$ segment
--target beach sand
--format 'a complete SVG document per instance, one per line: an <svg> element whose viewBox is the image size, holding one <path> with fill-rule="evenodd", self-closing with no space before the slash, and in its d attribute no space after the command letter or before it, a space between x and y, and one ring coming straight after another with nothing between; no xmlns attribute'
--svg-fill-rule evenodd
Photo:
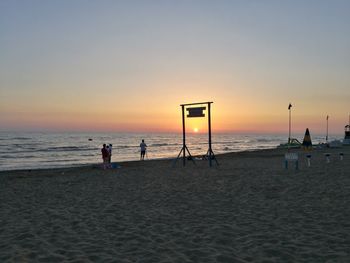
<svg viewBox="0 0 350 263"><path fill-rule="evenodd" d="M208 167L208 161L198 161L196 166L189 162L183 168L181 159L173 169L169 160L120 163L122 168L105 171L92 166L60 169L0 172L0 262L220 262L350 262L350 147L339 149L312 150L311 168L306 166L305 153L300 150L292 150L300 153L299 170L295 170L292 164L287 171L284 166L284 154L286 150L278 149L217 155L220 166ZM331 153L329 164L325 160L324 152ZM340 161L339 152L344 152L344 160Z"/></svg>

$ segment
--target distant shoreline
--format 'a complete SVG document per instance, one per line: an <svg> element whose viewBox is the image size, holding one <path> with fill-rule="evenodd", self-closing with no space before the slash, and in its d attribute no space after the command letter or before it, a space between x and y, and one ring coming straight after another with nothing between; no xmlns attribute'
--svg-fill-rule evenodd
<svg viewBox="0 0 350 263"><path fill-rule="evenodd" d="M101 166L102 162L95 162L97 163L80 164L74 165L70 165L59 167L50 167L27 169L20 169L0 170L0 177L4 173L29 172L27 171L34 172L39 171L44 172L42 171L47 171L58 170L56 171L72 170L84 168L94 168L99 169L99 166ZM250 149L230 152L217 154L216 155L214 151L215 156L219 158L223 157L237 154L252 153L256 153L273 152L280 149L276 146L275 148L261 149ZM174 161L177 157L170 157L168 158L155 158L147 159L143 162L170 162ZM128 160L119 162L112 160L112 163L116 163L122 167L123 167L123 163L124 164L143 163L139 160ZM178 166L182 160L182 156L180 156L178 162ZM194 155L193 158L200 158L201 155ZM205 162L207 160L201 160L201 162ZM188 157L188 154L185 155ZM194 160L197 161L199 160Z"/></svg>
<svg viewBox="0 0 350 263"><path fill-rule="evenodd" d="M13 174L25 172L26 173L34 173L38 172L43 173L51 171L52 172L78 171L92 168L98 170L102 170L101 166L102 162L94 163L59 167L46 168L20 169L4 170L0 170L0 176L7 174ZM283 159L284 153L288 150L285 148L279 148L276 146L275 148L261 149L251 149L239 151L215 154L218 160L227 158L228 157L235 157L239 158L248 157L268 157L269 155L273 156L280 155ZM111 161L121 166L121 168L133 166L141 166L144 164L150 165L151 164L163 163L168 162L170 167L172 166L172 162L177 158L175 157L171 157L167 158L160 158L148 159L144 161L137 160L121 161L122 162ZM335 148L313 149L310 153L335 152L347 152L350 148L346 146L342 148ZM291 149L289 150L293 151L298 152L305 155L310 152L305 152L299 148ZM177 162L177 166L182 166L182 157L180 156ZM196 162L202 162L200 163L208 162L208 160L203 160L195 159ZM192 165L191 161L187 160L185 165ZM121 169L119 168L114 168L110 169L105 170L110 171ZM193 158L200 158L200 155L194 155ZM214 168L216 163L213 163Z"/></svg>

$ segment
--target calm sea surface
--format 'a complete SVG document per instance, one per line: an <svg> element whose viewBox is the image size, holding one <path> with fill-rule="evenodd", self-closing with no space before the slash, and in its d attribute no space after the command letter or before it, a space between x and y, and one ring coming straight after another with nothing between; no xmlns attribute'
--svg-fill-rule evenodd
<svg viewBox="0 0 350 263"><path fill-rule="evenodd" d="M41 168L68 167L97 163L101 162L101 148L103 143L109 144L113 144L112 162L117 162L131 160L138 160L140 152L139 146L141 139L145 139L148 149L146 159L175 158L181 150L182 144L182 134L160 133L149 133L145 134L137 133L20 133L18 132L14 133L0 132L0 170L28 169ZM215 154L248 150L274 148L281 143L287 142L287 135L248 135L226 134L212 134L212 147ZM202 155L206 153L208 149L208 134L188 134L186 140L187 146L193 156L197 154ZM314 143L323 142L325 138L318 136L312 137ZM302 140L302 134L297 139Z"/></svg>

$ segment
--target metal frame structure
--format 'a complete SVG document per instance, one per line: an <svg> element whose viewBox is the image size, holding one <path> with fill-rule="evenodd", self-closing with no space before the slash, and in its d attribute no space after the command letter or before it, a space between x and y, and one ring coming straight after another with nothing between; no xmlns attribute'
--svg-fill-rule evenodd
<svg viewBox="0 0 350 263"><path fill-rule="evenodd" d="M211 131L211 104L214 102L202 102L200 103L196 103L182 104L180 105L182 109L182 118L183 138L183 145L174 163L174 167L182 152L183 166L187 165L186 164L186 151L187 151L189 155L189 159L195 164L196 164L191 154L186 145L186 141L185 120L185 108L189 106L200 105L207 104L208 108L208 150L206 154L208 158L210 168L212 165L212 160L215 160L217 165L219 165L214 153L212 150ZM196 116L191 116L194 117L204 117L204 116L200 114Z"/></svg>

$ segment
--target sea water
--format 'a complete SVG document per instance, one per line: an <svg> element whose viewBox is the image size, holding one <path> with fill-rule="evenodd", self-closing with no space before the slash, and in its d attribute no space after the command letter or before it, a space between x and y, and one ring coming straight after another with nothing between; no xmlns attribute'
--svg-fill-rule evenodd
<svg viewBox="0 0 350 263"><path fill-rule="evenodd" d="M113 145L112 156L112 162L139 160L141 139L144 139L148 147L147 152L146 159L176 158L182 147L182 133L90 133L86 132L82 133L54 133L0 132L0 170L70 167L89 164L101 163L101 148L104 143ZM247 135L237 134L212 134L212 148L215 154L250 150L274 148L281 143L285 143L287 139L286 135L255 135L251 134ZM208 149L208 134L186 134L186 144L192 155L205 155ZM324 140L321 135L312 139L321 141Z"/></svg>

